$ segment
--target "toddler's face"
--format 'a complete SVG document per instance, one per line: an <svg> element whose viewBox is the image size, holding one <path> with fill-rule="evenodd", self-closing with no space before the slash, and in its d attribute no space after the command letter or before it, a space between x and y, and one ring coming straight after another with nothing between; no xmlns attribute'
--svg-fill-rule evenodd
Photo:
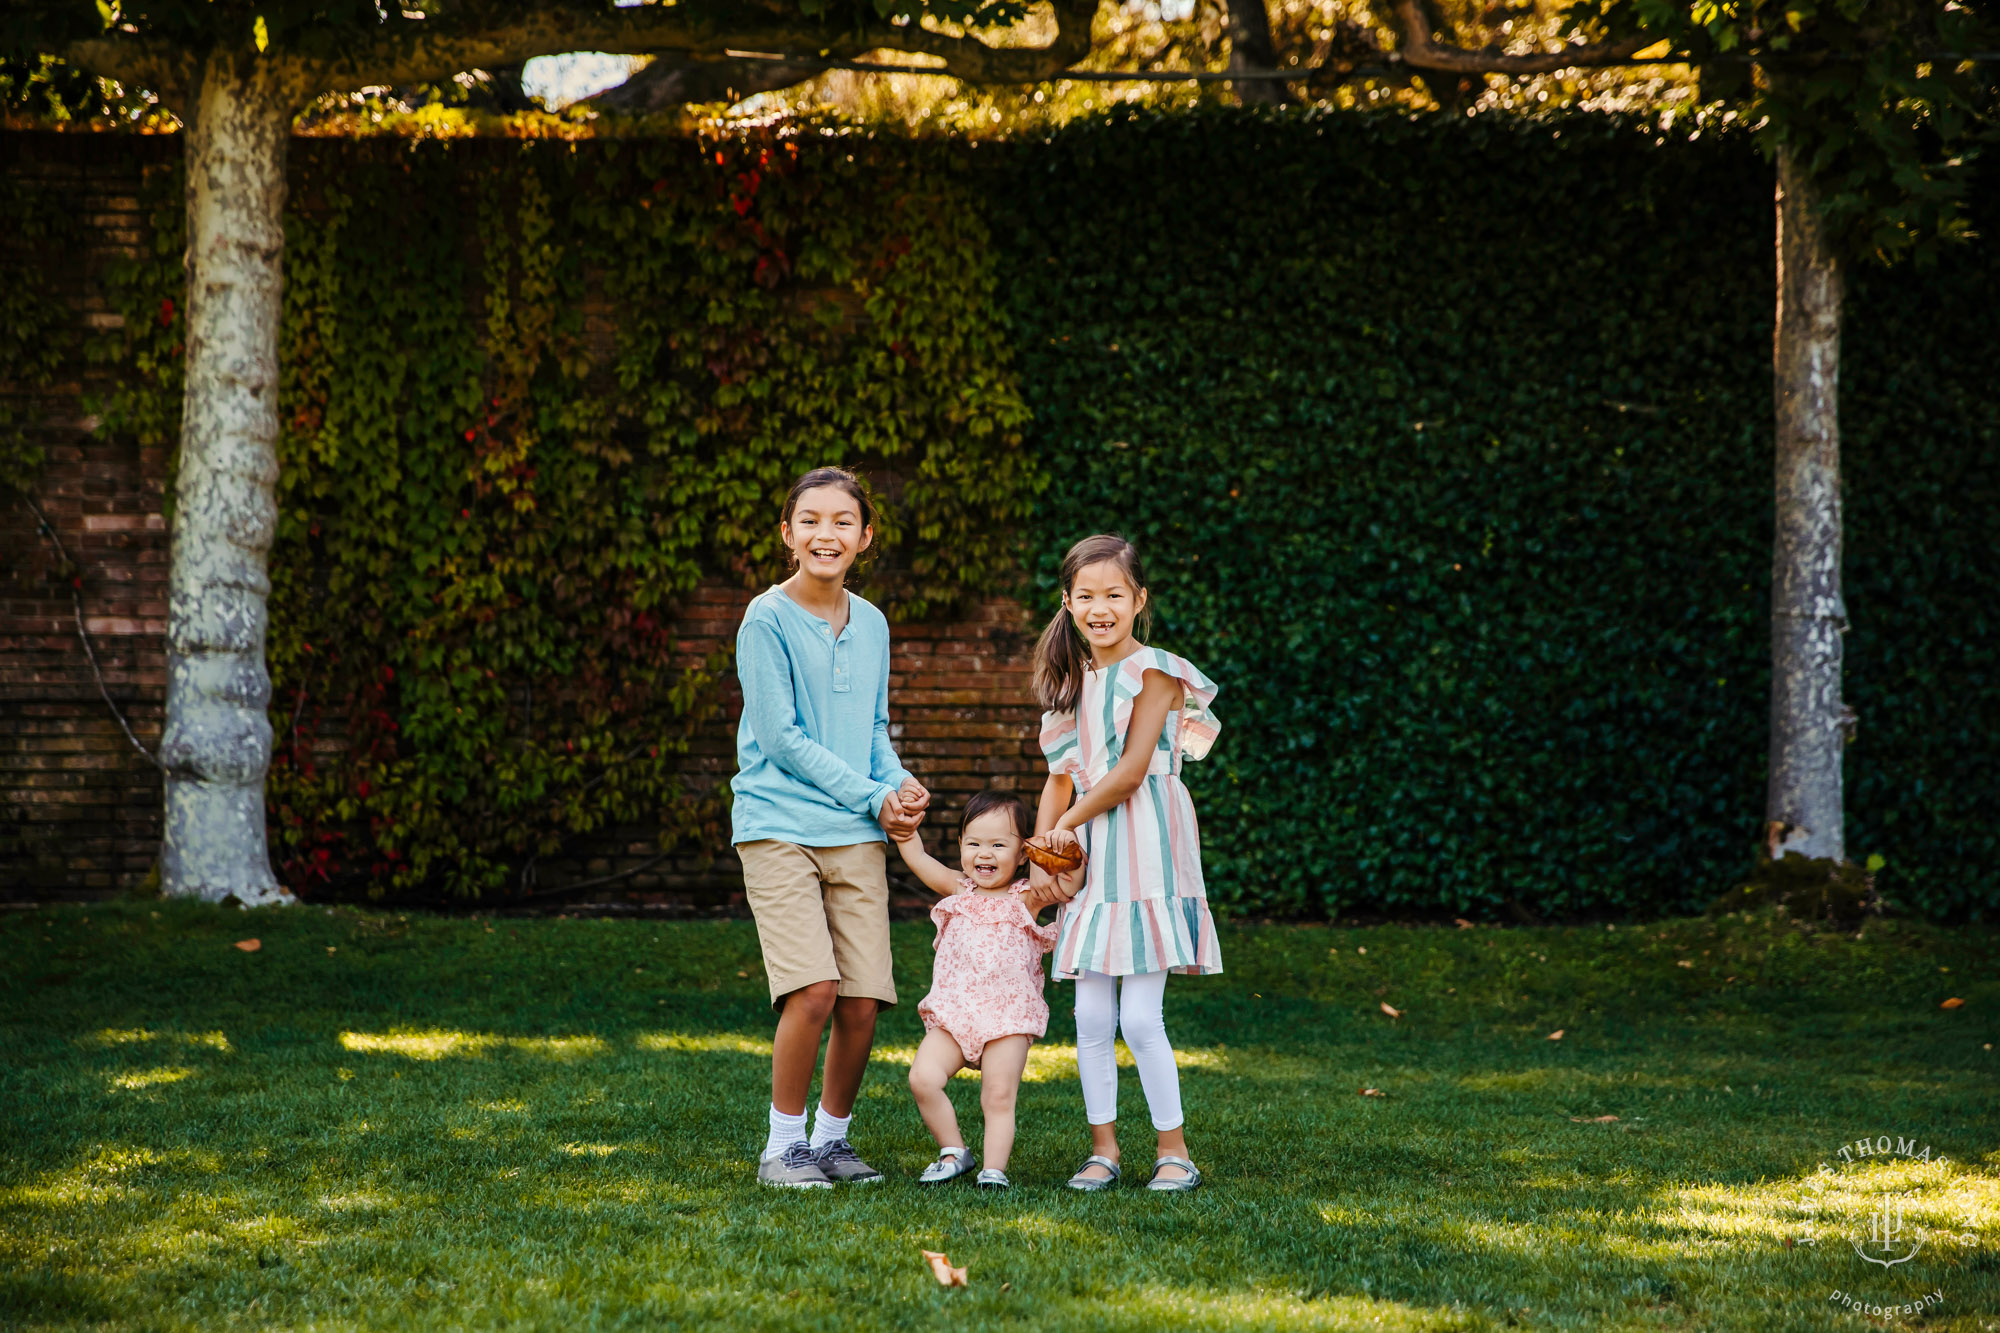
<svg viewBox="0 0 2000 1333"><path fill-rule="evenodd" d="M1009 812L1001 809L989 811L970 821L963 830L961 837L961 868L979 889L1005 888L1013 882L1021 862L1023 841Z"/></svg>

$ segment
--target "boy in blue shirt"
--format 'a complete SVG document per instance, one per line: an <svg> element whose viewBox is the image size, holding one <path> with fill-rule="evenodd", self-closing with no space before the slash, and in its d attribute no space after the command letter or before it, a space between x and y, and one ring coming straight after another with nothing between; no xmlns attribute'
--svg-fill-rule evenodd
<svg viewBox="0 0 2000 1333"><path fill-rule="evenodd" d="M744 701L733 790L733 831L778 1021L773 1047L772 1105L757 1179L769 1185L812 1189L881 1179L848 1142L847 1133L880 1007L896 1003L889 940L886 840L919 825L930 795L900 764L888 737L889 633L883 613L845 588L846 573L873 539L873 505L857 477L841 468L820 468L795 481L785 503L780 532L796 568L791 577L751 600L738 633L737 666ZM831 1020L817 1113L808 1134L805 1111L820 1039Z"/></svg>

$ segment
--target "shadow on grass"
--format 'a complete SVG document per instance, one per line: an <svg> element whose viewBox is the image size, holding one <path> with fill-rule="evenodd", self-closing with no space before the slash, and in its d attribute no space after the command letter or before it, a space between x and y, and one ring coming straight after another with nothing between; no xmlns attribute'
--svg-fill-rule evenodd
<svg viewBox="0 0 2000 1333"><path fill-rule="evenodd" d="M609 1327L626 1323L755 1328L918 1327L940 1320L1037 1328L1242 1327L1841 1327L1826 1292L1947 1287L1956 1313L1993 1310L1999 1293L1992 1074L1934 1059L1912 1080L1882 1060L1856 1070L1870 1043L1709 1042L1674 1013L1571 1024L1566 1046L1478 1007L1458 1017L1455 981L1391 979L1408 1018L1389 1021L1349 994L1281 993L1266 975L1169 988L1194 1148L1213 1183L1195 1196L1075 1195L1059 1187L1086 1151L1064 997L1024 1086L1010 1195L917 1187L912 1177L932 1152L902 1085L919 1030L911 1003L886 1015L854 1135L890 1180L825 1196L761 1193L750 1181L768 1090L769 1017L744 929L552 929L514 958L480 924L412 922L412 934L344 960L353 938L302 914L258 927L280 965L247 991L221 938L123 958L118 971L150 968L143 988L108 970L8 1011L0 1101L9 1129L0 1191L0 1313L21 1326L346 1322L364 1325ZM1885 1090L1901 1125L1932 1125L1952 1167L1826 1186L1814 1169L1840 1142L1876 1128ZM1842 1240L1892 1185L1912 1195L1912 1220L1974 1236L1880 1282ZM937 1289L916 1254L942 1248L974 1274L967 1291ZM1126 1148L1138 1178L1149 1143L1135 1079L1125 1077ZM1785 1021L1740 1005L1728 1022L1783 1029ZM963 1123L977 1134L976 1089L958 1087Z"/></svg>

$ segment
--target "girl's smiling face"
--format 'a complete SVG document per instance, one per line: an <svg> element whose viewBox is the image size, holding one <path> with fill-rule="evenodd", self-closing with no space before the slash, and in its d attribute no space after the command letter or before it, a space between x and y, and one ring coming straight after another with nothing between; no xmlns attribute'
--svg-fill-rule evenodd
<svg viewBox="0 0 2000 1333"><path fill-rule="evenodd" d="M1101 664L1118 659L1132 635L1134 623L1147 604L1147 591L1133 588L1132 580L1119 562L1110 559L1080 568L1063 601L1079 631L1090 646L1095 660Z"/></svg>
<svg viewBox="0 0 2000 1333"><path fill-rule="evenodd" d="M1009 809L990 809L967 823L961 833L961 869L979 889L1003 889L1009 887L1017 877L1023 856L1023 839Z"/></svg>
<svg viewBox="0 0 2000 1333"><path fill-rule="evenodd" d="M860 502L842 486L817 486L800 493L789 521L781 524L781 535L799 570L810 577L839 585L859 555L872 542L872 527L865 523Z"/></svg>

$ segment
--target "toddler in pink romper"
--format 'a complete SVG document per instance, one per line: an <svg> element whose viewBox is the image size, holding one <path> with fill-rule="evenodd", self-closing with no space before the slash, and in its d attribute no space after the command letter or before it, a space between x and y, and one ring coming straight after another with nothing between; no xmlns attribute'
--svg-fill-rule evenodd
<svg viewBox="0 0 2000 1333"><path fill-rule="evenodd" d="M961 877L958 892L934 905L930 915L938 928L932 986L917 1007L927 1031L942 1029L956 1040L967 1066L978 1069L986 1042L1009 1035L1044 1036L1049 1018L1041 959L1055 947L1057 925L1038 926L1022 900L1029 887L1024 877L1004 891L981 890L970 877Z"/></svg>
<svg viewBox="0 0 2000 1333"><path fill-rule="evenodd" d="M1049 1018L1041 959L1055 947L1058 927L1036 925L1033 912L1041 906L1026 880L1023 847L1032 830L1032 812L1012 793L986 790L968 802L960 827L959 867L951 868L927 853L914 829L896 842L906 865L941 898L930 913L937 924L933 984L917 1007L927 1032L911 1064L910 1085L926 1125L940 1146L940 1155L919 1178L925 1184L940 1184L973 1171L973 1158L962 1138L947 1086L960 1068L979 1068L985 1129L980 1187L1008 1189L1005 1168L1014 1141L1014 1104L1032 1040L1045 1034Z"/></svg>

